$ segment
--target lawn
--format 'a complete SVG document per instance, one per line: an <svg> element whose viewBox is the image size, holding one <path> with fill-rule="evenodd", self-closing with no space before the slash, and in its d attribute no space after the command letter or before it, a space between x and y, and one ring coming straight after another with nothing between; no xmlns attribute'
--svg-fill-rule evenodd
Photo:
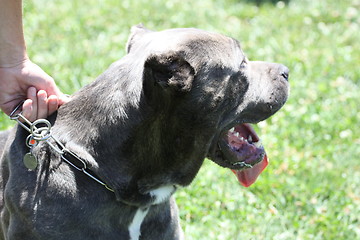
<svg viewBox="0 0 360 240"><path fill-rule="evenodd" d="M285 240L333 240L360 239L360 69L360 0L324 0L320 1L306 0L292 0L288 2L237 0L180 0L113 0L63 1L25 0L24 19L25 31L29 54L34 61L55 78L60 88L69 95L91 81L117 59L125 54L125 46L130 27L141 22L149 28L156 30L178 27L195 27L228 35L240 40L243 48L249 59L281 62L290 68L291 95L287 103L279 113L256 127L271 160L269 166L256 183L249 188L240 187L231 171L221 168L207 160L192 185L176 193L181 215L181 222L188 240L261 240L266 239ZM4 114L0 112L0 129L5 129L13 125Z"/></svg>

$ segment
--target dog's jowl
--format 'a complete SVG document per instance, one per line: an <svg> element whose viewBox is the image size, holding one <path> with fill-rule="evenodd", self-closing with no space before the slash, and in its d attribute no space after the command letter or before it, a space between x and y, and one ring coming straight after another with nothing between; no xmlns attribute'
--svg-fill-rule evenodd
<svg viewBox="0 0 360 240"><path fill-rule="evenodd" d="M237 41L222 35L195 29L176 29L154 32L137 25L132 30L127 46L127 55L113 64L93 82L74 94L70 101L49 118L52 138L31 145L31 153L37 160L37 165L29 169L23 163L24 155L30 152L25 142L29 134L23 127L19 126L0 134L1 182L1 217L2 231L0 239L21 240L27 239L118 240L176 240L185 238L179 225L177 206L172 196L176 189L191 184L206 157L221 166L232 170L243 185L250 186L267 165L267 156L259 138L250 124L259 122L271 116L282 107L288 97L288 69L280 64L248 61ZM62 152L55 149L62 148Z"/></svg>

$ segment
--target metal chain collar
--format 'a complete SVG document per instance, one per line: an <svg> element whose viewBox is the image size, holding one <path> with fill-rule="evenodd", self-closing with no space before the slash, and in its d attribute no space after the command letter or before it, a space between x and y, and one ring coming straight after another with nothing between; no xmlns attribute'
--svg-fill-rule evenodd
<svg viewBox="0 0 360 240"><path fill-rule="evenodd" d="M61 159L77 170L84 173L84 174L103 186L109 191L114 192L107 184L102 181L88 170L86 162L78 156L73 152L68 149L56 138L51 134L51 124L48 120L44 119L39 119L33 122L33 123L23 116L22 112L16 113L20 110L23 103L21 103L10 113L10 119L17 121L20 126L30 133L26 140L26 144L30 149L35 146L42 141L46 142L50 147L60 155ZM48 140L52 139L56 144L56 146Z"/></svg>

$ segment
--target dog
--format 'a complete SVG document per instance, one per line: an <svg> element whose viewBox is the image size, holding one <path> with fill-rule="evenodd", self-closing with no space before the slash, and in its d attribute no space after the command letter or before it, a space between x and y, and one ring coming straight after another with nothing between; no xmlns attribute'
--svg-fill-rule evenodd
<svg viewBox="0 0 360 240"><path fill-rule="evenodd" d="M250 61L246 58L239 44L235 39L218 34L196 29L172 29L156 32L139 25L133 27L127 45L127 54L112 65L94 81L71 96L71 101L61 106L55 114L49 117L52 126L51 133L57 140L40 141L31 147L31 154L39 161L34 169L29 169L23 165L23 158L30 151L25 143L28 132L20 126L0 133L1 183L1 215L2 233L0 239L20 240L45 239L61 239L172 240L185 239L179 223L177 206L172 196L177 189L189 185L197 174L206 157L221 166L233 170L242 184L248 186L254 182L267 163L267 157L259 139L250 124L265 120L279 110L287 100L289 88L288 80L289 70L282 64ZM63 146L69 154L65 157L48 144L56 147ZM74 161L87 165L86 174Z"/></svg>

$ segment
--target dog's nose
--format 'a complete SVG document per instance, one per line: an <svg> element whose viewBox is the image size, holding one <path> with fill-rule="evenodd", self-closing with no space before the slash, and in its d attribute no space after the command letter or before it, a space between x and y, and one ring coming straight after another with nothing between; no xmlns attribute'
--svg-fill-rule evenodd
<svg viewBox="0 0 360 240"><path fill-rule="evenodd" d="M286 66L282 65L281 64L279 71L280 69L280 75L287 81L288 81L289 75L289 70Z"/></svg>

